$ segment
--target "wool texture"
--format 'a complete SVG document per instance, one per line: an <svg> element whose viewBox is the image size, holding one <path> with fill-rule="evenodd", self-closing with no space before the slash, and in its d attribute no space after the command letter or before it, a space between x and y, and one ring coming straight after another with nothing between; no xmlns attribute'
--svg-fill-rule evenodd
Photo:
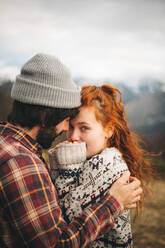
<svg viewBox="0 0 165 248"><path fill-rule="evenodd" d="M37 54L29 60L24 64L21 70L21 74L17 76L12 88L11 94L12 98L18 101L25 103L46 106L58 108L74 108L80 106L81 96L81 90L73 81L69 70L59 59L54 56L49 55L41 53Z"/></svg>

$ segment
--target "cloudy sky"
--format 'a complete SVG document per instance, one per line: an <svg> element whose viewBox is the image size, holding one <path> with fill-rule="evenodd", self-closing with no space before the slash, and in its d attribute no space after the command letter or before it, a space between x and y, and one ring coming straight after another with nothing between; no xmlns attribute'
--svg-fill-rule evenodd
<svg viewBox="0 0 165 248"><path fill-rule="evenodd" d="M142 78L152 78L165 82L165 0L57 0L5 0L0 2L0 77L4 76L13 77L18 73L23 63L38 52L42 52L58 56L71 70L73 77L77 77L81 76L99 80L104 79L109 79L119 81L125 81L129 83L135 83Z"/></svg>

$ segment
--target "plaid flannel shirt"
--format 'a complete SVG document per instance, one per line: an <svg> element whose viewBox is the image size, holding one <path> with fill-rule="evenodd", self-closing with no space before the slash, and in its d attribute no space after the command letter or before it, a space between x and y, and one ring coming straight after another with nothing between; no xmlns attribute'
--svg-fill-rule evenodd
<svg viewBox="0 0 165 248"><path fill-rule="evenodd" d="M38 143L19 129L7 123L0 123L0 247L34 247L38 248L49 247L72 247L76 248L81 247L85 247L98 236L110 230L114 224L114 218L118 216L121 212L121 208L119 204L113 196L108 195L97 203L88 208L78 217L68 225L64 222L58 202L56 190L50 178L48 169L42 157L42 150Z"/></svg>

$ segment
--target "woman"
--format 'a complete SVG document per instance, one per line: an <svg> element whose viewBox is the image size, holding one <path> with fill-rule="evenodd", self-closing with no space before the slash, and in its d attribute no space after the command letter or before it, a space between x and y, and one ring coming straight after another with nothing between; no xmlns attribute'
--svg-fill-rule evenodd
<svg viewBox="0 0 165 248"><path fill-rule="evenodd" d="M124 106L118 98L117 92L121 96L120 90L108 85L102 85L101 87L93 86L84 86L82 89L82 104L76 117L70 120L70 126L68 134L68 142L63 143L51 151L50 157L54 164L54 171L52 168L52 177L58 191L60 202L66 221L70 221L82 211L86 207L98 199L101 195L105 194L108 188L112 185L114 181L120 177L123 172L129 170L132 176L135 176L142 181L143 179L147 178L151 171L149 163L144 157L144 151L139 147L139 143L137 137L129 128L124 110ZM97 239L90 247L133 247L129 211L125 210L117 219L113 229L108 233L104 234ZM57 175L54 174L58 171Z"/></svg>

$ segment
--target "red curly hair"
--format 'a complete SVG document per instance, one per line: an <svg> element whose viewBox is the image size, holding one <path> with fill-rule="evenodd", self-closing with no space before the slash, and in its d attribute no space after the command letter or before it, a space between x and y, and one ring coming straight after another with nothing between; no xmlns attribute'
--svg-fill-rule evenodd
<svg viewBox="0 0 165 248"><path fill-rule="evenodd" d="M131 173L131 176L134 176L140 180L145 193L147 188L144 183L150 178L152 173L151 166L149 162L146 158L147 153L140 146L141 142L140 138L129 128L124 106L122 103L122 95L120 91L116 88L112 86L104 84L100 87L96 86L83 86L82 89L82 101L81 99L82 106L93 106L95 110L95 114L97 121L101 122L103 128L107 130L107 129L111 128L113 129L113 133L112 137L108 141L107 147L116 147L121 153Z"/></svg>

